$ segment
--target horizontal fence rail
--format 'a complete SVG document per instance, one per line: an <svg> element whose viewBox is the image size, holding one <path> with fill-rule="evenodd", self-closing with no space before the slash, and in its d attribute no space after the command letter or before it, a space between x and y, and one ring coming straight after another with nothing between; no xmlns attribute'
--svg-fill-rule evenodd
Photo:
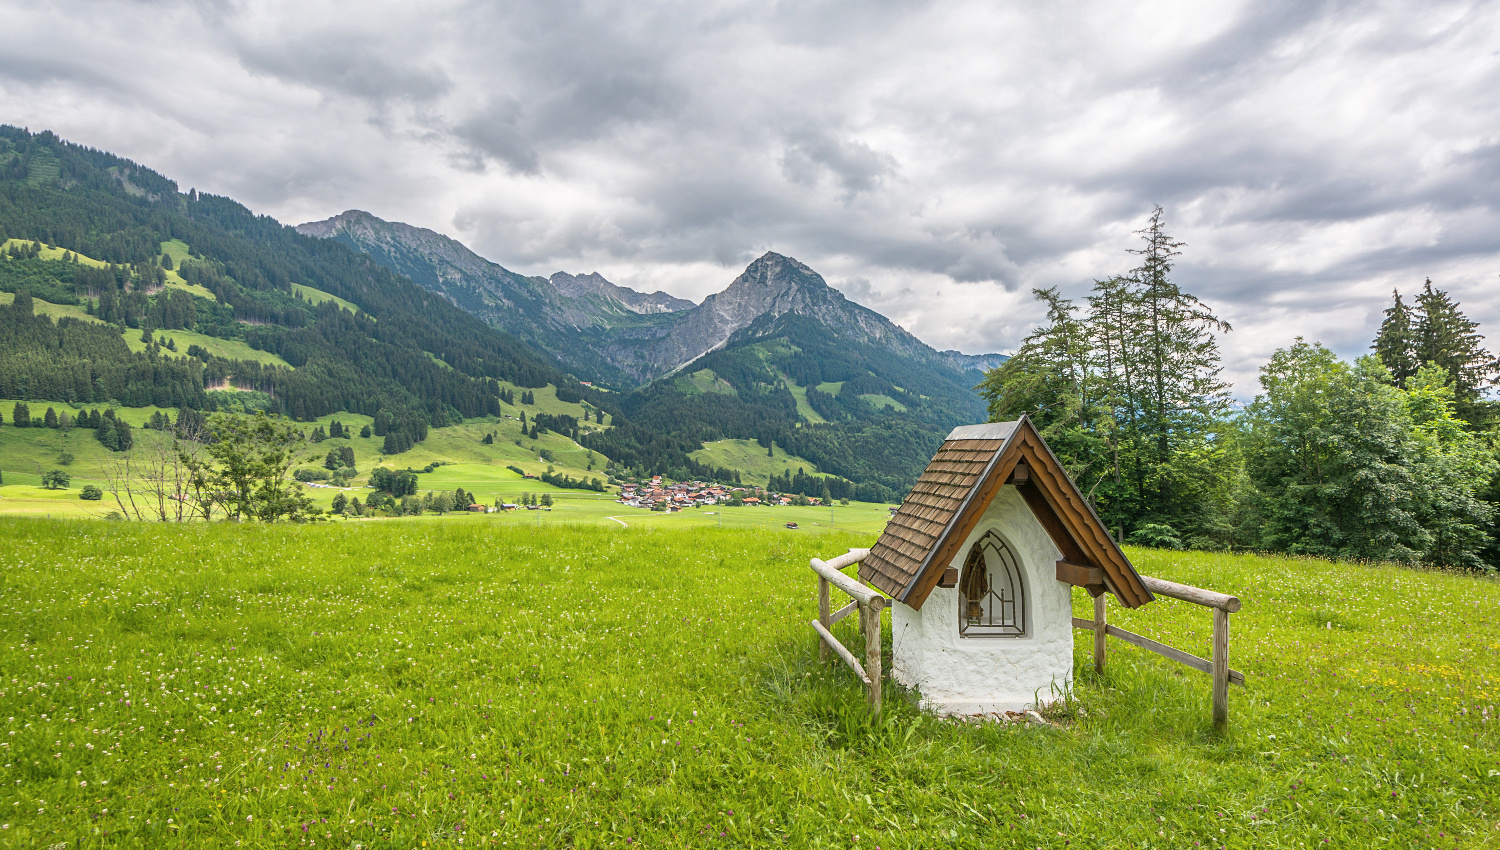
<svg viewBox="0 0 1500 850"><path fill-rule="evenodd" d="M1153 593L1211 608L1222 610L1228 613L1238 613L1241 609L1241 602L1237 597L1147 576L1141 576L1142 583Z"/></svg>
<svg viewBox="0 0 1500 850"><path fill-rule="evenodd" d="M813 557L809 566L818 577L819 591L819 616L811 624L820 639L819 648L819 661L826 661L829 648L855 672L866 686L868 704L872 715L879 717L881 702L882 657L881 640L881 612L890 605L890 600L839 571L860 561L869 554L869 549L852 549L847 553L825 561ZM866 640L864 664L831 633L831 626L856 611L860 614L860 629ZM836 612L831 612L830 587L836 587L854 599Z"/></svg>
<svg viewBox="0 0 1500 850"><path fill-rule="evenodd" d="M1106 634L1176 661L1205 673L1212 673L1212 662L1207 660L1132 632L1110 625L1106 625ZM1094 631L1093 621L1074 617L1073 626L1078 629ZM1230 669L1229 674L1230 683L1245 686L1245 678L1242 672Z"/></svg>
<svg viewBox="0 0 1500 850"><path fill-rule="evenodd" d="M1106 637L1113 637L1211 675L1212 679L1213 720L1216 725L1226 724L1228 713L1228 685L1232 683L1245 687L1245 674L1229 669L1229 615L1241 610L1241 601L1233 596L1147 576L1141 576L1142 583L1154 594L1213 609L1212 659L1204 659L1138 634L1108 624L1105 610L1107 593L1094 597L1094 620L1072 617L1073 628L1094 631L1094 665L1097 673L1103 674L1106 664Z"/></svg>

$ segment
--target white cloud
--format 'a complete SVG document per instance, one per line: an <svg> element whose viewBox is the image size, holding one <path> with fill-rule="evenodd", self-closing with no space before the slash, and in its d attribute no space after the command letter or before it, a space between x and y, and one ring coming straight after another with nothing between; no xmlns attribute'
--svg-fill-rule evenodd
<svg viewBox="0 0 1500 850"><path fill-rule="evenodd" d="M1300 333L1354 355L1365 349L1392 286L1414 289L1427 276L1456 295L1491 334L1500 322L1500 215L1499 9L1465 2L1350 6L1320 3L1035 4L867 2L415 3L154 2L102 4L0 2L0 118L128 156L201 190L229 195L292 224L355 207L450 234L522 273L597 270L625 285L698 299L728 283L749 259L770 248L796 257L937 347L975 351L1013 348L1038 316L1029 289L1054 285L1081 299L1093 279L1128 269L1133 236L1154 203L1165 206L1173 233L1188 243L1176 277L1237 327L1223 342L1229 372L1247 396L1265 356Z"/></svg>

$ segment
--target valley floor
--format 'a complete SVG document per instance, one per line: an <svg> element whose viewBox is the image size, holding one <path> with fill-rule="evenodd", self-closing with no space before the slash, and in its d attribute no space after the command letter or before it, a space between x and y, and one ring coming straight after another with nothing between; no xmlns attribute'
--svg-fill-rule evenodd
<svg viewBox="0 0 1500 850"><path fill-rule="evenodd" d="M851 673L818 663L812 630L816 589L806 561L872 543L873 533L788 534L754 529L536 527L471 517L295 526L170 525L0 518L0 847L29 847L812 846L865 847L1494 847L1500 810L1499 624L1484 614L1500 602L1500 583L1486 579L1296 559L1129 550L1142 572L1238 595L1245 609L1233 618L1233 662L1249 683L1232 691L1228 731L1211 728L1208 677L1114 641L1107 675L1096 678L1078 641L1074 698L1051 714L1059 728L959 724L921 716L901 689L887 685L884 722L871 725ZM1206 654L1211 626L1203 609L1166 600L1110 620L1187 650Z"/></svg>

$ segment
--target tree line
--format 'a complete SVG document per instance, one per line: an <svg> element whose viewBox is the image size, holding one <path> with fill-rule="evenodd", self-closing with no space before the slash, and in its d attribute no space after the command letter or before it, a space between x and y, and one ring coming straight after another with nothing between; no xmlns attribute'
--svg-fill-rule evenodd
<svg viewBox="0 0 1500 850"><path fill-rule="evenodd" d="M1485 397L1500 371L1500 361L1483 347L1478 327L1449 295L1427 281L1410 306L1398 292L1372 342L1373 353L1349 363L1320 344L1299 339L1275 352L1260 374L1261 393L1243 411L1233 411L1216 341L1230 326L1172 280L1173 263L1184 244L1169 236L1159 207L1141 232L1136 267L1095 284L1081 306L1052 289L1034 290L1047 315L1010 360L988 373L979 388L995 421L1029 415L1108 526L1131 542L1176 548L1249 549L1491 570L1500 565L1495 402Z"/></svg>

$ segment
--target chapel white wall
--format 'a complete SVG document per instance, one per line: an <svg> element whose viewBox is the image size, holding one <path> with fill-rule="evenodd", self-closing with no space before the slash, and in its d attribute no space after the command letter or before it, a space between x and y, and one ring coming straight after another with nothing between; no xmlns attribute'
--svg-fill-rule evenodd
<svg viewBox="0 0 1500 850"><path fill-rule="evenodd" d="M1071 586L1055 579L1055 562L1063 556L1014 486L1004 486L996 496L949 566L960 570L972 544L993 528L1013 551L1022 567L1028 602L1028 630L1025 638L960 638L958 627L959 589L935 587L919 612L897 601L892 608L893 677L903 685L920 690L922 708L943 715L966 715L1025 710L1052 702L1070 691L1073 662Z"/></svg>

